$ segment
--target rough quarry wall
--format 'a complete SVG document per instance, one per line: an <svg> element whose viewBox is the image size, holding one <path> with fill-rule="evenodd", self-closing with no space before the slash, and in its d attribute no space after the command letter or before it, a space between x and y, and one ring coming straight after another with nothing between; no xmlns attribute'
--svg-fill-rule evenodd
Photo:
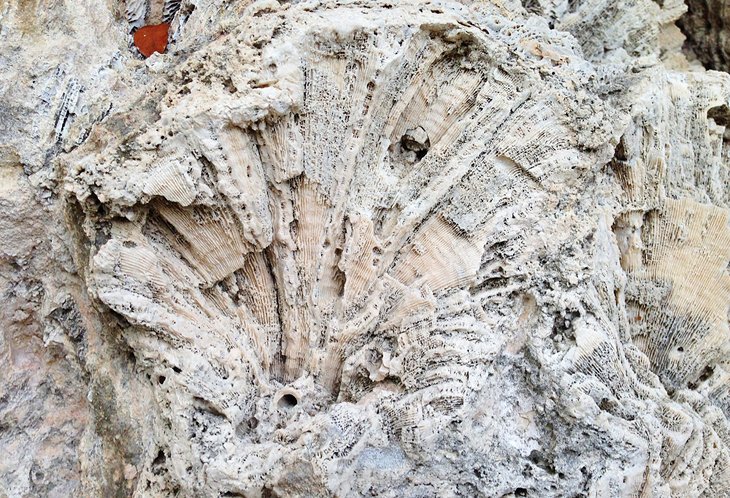
<svg viewBox="0 0 730 498"><path fill-rule="evenodd" d="M703 2L636 0L347 1L137 0L4 0L0 13L0 497L356 497L730 497L729 167L730 75L703 68L722 68L727 32L704 20ZM143 59L131 43L134 27L171 20L168 52Z"/></svg>

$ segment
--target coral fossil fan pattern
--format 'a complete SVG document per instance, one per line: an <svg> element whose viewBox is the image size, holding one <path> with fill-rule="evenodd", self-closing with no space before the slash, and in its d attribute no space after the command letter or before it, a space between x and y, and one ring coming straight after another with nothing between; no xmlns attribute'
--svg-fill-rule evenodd
<svg viewBox="0 0 730 498"><path fill-rule="evenodd" d="M607 266L606 275L592 276L590 268L574 268L566 281L549 269L560 252L570 268L572 253L591 250L589 239L609 240L613 234L583 193L613 154L612 133L619 116L592 92L593 70L567 36L511 23L506 17L485 16L476 23L464 7L430 8L408 4L337 7L310 12L305 4L261 13L182 63L164 95L159 115L122 137L126 116L112 116L71 156L67 190L83 206L92 253L86 280L94 296L118 315L123 336L152 382L156 411L135 491L140 495L276 492L293 496L376 493L499 496L529 488L543 497L589 488L599 496L646 496L727 488L727 442L700 420L708 416L698 402L670 400L653 372L677 362L666 343L620 316L620 269ZM641 311L641 284L671 281L673 260L692 257L658 236L643 270L626 251L641 250L632 221L612 227L627 237L620 260L629 274L625 300ZM703 302L687 311L687 325L721 319L723 303L692 295L693 289L674 284L662 324L685 295ZM663 235L689 206L670 201L648 224ZM707 295L727 295L726 252L708 263L721 275ZM727 235L727 219L697 206L704 223ZM706 365L697 360L686 374L676 367L675 382L696 381ZM530 473L507 460L526 447ZM619 331L628 329L647 356L622 342ZM554 462L543 459L544 444L553 444ZM691 351L692 338L671 340ZM601 476L587 476L588 465L603 470ZM612 454L595 442L609 438ZM587 299L566 297L578 289Z"/></svg>

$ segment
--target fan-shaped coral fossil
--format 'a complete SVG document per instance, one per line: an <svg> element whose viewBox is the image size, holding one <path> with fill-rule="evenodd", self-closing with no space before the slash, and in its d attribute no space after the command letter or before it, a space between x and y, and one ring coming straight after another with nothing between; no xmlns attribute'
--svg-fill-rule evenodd
<svg viewBox="0 0 730 498"><path fill-rule="evenodd" d="M58 169L42 185L54 185L66 222L73 296L44 305L56 325L47 342L83 322L84 402L92 414L81 443L84 494L132 496L352 496L623 497L725 496L730 490L728 363L729 242L726 131L730 76L689 67L679 51L673 22L683 11L675 2L636 1L618 10L615 4L576 1L564 8L544 2L424 2L418 1L216 2L126 2L129 27L172 16L180 56L160 58L148 72L127 52L129 68L104 86L120 96L76 143L63 142L90 106L82 84L65 116ZM613 24L627 29L611 38Z"/></svg>

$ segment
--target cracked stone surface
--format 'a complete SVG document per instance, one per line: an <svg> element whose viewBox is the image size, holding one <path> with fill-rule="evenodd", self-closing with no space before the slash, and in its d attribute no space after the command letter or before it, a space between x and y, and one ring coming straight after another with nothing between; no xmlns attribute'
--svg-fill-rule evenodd
<svg viewBox="0 0 730 498"><path fill-rule="evenodd" d="M730 495L730 162L728 140L730 85L723 45L725 12L713 11L711 22L699 2L632 0L345 1L146 0L7 1L0 8L0 496L247 497L383 496L388 497L720 497ZM136 28L170 22L167 52L144 59L132 42Z"/></svg>

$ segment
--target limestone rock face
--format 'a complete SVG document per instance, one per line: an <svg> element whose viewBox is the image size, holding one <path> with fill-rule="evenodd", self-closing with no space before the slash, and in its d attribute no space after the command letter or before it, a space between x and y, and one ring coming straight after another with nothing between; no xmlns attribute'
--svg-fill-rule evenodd
<svg viewBox="0 0 730 498"><path fill-rule="evenodd" d="M0 176L0 355L0 497L43 496L261 496L714 497L730 495L730 223L730 166L725 128L730 117L730 75L706 70L684 56L677 19L690 19L682 2L532 1L224 1L210 0L48 3L11 1L2 8ZM143 59L132 44L133 30L162 20L171 24L168 52Z"/></svg>

